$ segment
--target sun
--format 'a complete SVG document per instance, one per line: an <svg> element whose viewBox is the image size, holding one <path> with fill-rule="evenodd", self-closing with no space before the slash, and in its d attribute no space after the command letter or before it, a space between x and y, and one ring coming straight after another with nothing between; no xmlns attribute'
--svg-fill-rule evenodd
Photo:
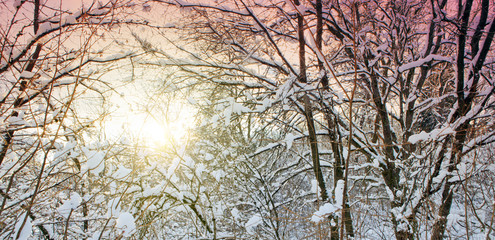
<svg viewBox="0 0 495 240"><path fill-rule="evenodd" d="M158 115L158 116L147 113L139 113L127 117L126 125L130 128L126 130L132 135L134 139L146 145L154 147L165 147L173 144L177 144L183 141L186 141L187 135L189 131L189 124L192 120L186 117L181 120L177 116ZM187 114L182 114L187 116Z"/></svg>
<svg viewBox="0 0 495 240"><path fill-rule="evenodd" d="M162 106L156 107L147 111L134 108L130 105L121 103L105 121L105 130L107 137L112 137L115 139L126 139L130 141L129 144L135 144L155 149L168 148L185 144L191 134L195 119L194 109L186 104L177 102L172 103L171 106L166 107Z"/></svg>
<svg viewBox="0 0 495 240"><path fill-rule="evenodd" d="M106 99L106 116L104 120L104 130L107 136L111 136L115 139L125 139L131 141L128 143L157 149L184 145L191 134L195 121L197 110L194 104L186 101L187 95L181 92L159 92L157 89L162 85L157 86L156 79L147 79L151 76L156 76L160 75L159 73L151 74L148 73L143 75L137 74L143 77L140 81L124 82L113 91ZM116 79L128 79L123 75L118 75L121 73L111 73L105 77Z"/></svg>

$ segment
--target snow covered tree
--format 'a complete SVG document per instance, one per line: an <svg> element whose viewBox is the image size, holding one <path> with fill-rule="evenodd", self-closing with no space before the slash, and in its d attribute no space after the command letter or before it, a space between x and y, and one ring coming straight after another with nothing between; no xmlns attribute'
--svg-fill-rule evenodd
<svg viewBox="0 0 495 240"><path fill-rule="evenodd" d="M431 237L436 240L444 236L454 197L464 198L463 203L454 207L456 211L471 198L465 185L470 176L474 178L489 169L490 157L472 161L473 156L484 155L493 139L492 99L493 51L493 6L487 1L459 1L457 5L451 1L289 1L281 2L265 1L211 2L191 1L155 1L175 5L194 14L194 20L180 28L188 33L186 40L195 44L194 48L180 47L190 59L163 56L169 60L160 62L164 66L175 66L200 82L243 89L251 109L236 108L239 115L258 113L257 121L268 121L260 125L270 130L273 143L265 143L249 157L291 146L295 139L305 139L307 143L303 156L320 189L317 199L330 202L334 208L344 211L323 211L325 215L332 213L329 222L341 217L339 227L332 228L332 239L342 234L363 236L365 230L360 229L358 234L353 228L362 224L351 221L351 217L364 222L373 222L372 218L366 216L370 206L382 206L382 197L389 203L384 207L388 217L379 219L392 225L383 234L401 239ZM491 227L476 219L470 220L469 211L464 210L465 223L455 220L447 226L459 224L466 227L470 221L477 221L478 233L490 232ZM221 116L229 124L232 111L225 111ZM452 236L470 234L467 226L465 231L451 232ZM350 197L355 204L350 209L345 207ZM330 167L323 171L321 161L327 161ZM272 155L271 162L285 161ZM241 103L233 96L231 106ZM474 216L477 203L470 203ZM373 196L365 197L367 191L373 191ZM436 214L431 215L431 209L440 209ZM482 205L488 203L485 195Z"/></svg>
<svg viewBox="0 0 495 240"><path fill-rule="evenodd" d="M99 77L107 71L98 68L99 64L110 63L127 57L133 53L107 56L93 45L102 38L103 27L118 24L117 20L113 19L127 3L113 1L66 7L62 2L32 0L1 1L0 8L2 19L0 25L1 36L0 69L0 122L2 139L0 149L0 212L2 216L0 234L1 239L26 239L35 236L41 239L84 238L91 236L95 229L90 226L94 220L95 214L89 215L90 208L87 203L92 200L87 193L88 187L84 179L88 172L100 170L102 160L107 157L96 151L84 142L89 139L82 134L101 116L84 117L73 107L77 101L84 98L84 92L91 91L98 93L100 87Z"/></svg>
<svg viewBox="0 0 495 240"><path fill-rule="evenodd" d="M0 113L2 141L0 151L0 237L26 240L31 236L47 239L114 239L127 238L150 239L227 239L231 238L282 239L317 238L322 239L367 238L426 239L494 236L494 156L490 150L494 139L494 63L495 6L488 0L414 0L410 1L296 0L279 1L265 0L173 0L93 2L75 10L65 10L63 3L33 1L1 2L0 12L9 19L1 21L0 91ZM152 118L168 118L176 105L188 105L197 117L184 138L156 148L148 146L150 139L125 126L112 137L109 133L111 116L121 104L126 87L134 89L136 81L148 87L132 108L142 109ZM163 19L150 19L157 12Z"/></svg>
<svg viewBox="0 0 495 240"><path fill-rule="evenodd" d="M180 29L187 29L189 33L195 33L185 40L200 44L193 50L186 50L181 47L191 60L177 59L163 51L153 50L157 54L168 60L161 60L154 64L166 67L176 67L184 72L184 78L190 79L195 87L201 83L208 86L229 87L239 93L210 103L222 112L209 117L216 127L219 119L229 126L234 115L250 115L258 129L269 129L269 133L248 140L252 143L261 144L248 158L253 160L265 152L277 151L281 148L287 148L291 151L292 142L309 136L308 148L302 147L292 151L301 152L292 156L290 161L284 162L270 154L269 161L283 170L273 172L288 172L279 176L273 184L281 186L280 182L285 182L289 186L293 186L289 180L301 176L307 179L308 170L312 170L319 196L315 199L329 201L325 180L320 160L322 154L318 150L317 134L321 134L315 126L321 128L322 123L315 120L312 109L314 104L319 104L320 94L316 88L322 77L317 75L318 71L308 72L312 74L311 78L306 77L306 65L297 70L297 64L291 63L293 55L278 46L287 43L285 39L296 39L294 33L304 36L305 21L302 12L298 18L287 16L286 23L298 22L299 29L286 29L282 25L279 31L287 31L273 38L269 29L270 21L277 22L282 20L274 16L278 9L271 9L272 16L268 15L269 19L260 23L255 12L266 8L258 6L239 6L237 10L220 5L210 6L218 11L198 11L193 23L185 23ZM287 47L294 47L300 51L298 59L304 63L306 40L300 39L297 44ZM283 13L297 14L295 4L284 6ZM199 9L206 6L181 2L186 8ZM278 201L269 212L277 212L286 205L282 205ZM343 171L338 171L335 175L334 185L343 178ZM251 120L240 125L240 129L250 129ZM333 147L339 152L342 145L334 141ZM275 142L261 148L265 143L266 137ZM352 224L346 224L349 235L352 235ZM334 164L334 169L343 169L340 164ZM346 216L350 223L350 211L345 211ZM312 180L308 180L305 186L310 186ZM204 22L200 21L197 16L204 17ZM338 137L332 128L334 138ZM337 121L330 117L328 121ZM342 160L342 155L338 153L338 157ZM244 25L236 25L240 21ZM303 191L303 195L307 196L307 192ZM232 21L233 25L225 24ZM225 48L226 44L232 48ZM281 58L280 62L274 58ZM259 202L257 205L267 204ZM260 175L261 179L267 177ZM338 237L336 232L333 237ZM305 218L311 218L311 214Z"/></svg>

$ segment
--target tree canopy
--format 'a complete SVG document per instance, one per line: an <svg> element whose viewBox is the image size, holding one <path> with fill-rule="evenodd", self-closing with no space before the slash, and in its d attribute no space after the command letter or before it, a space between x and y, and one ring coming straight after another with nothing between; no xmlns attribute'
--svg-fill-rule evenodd
<svg viewBox="0 0 495 240"><path fill-rule="evenodd" d="M0 2L1 23L0 90L0 214L0 239L400 239L495 238L495 163L492 149L495 138L495 43L495 6L490 0L368 0L234 0L124 0L68 2L60 1L17 0Z"/></svg>

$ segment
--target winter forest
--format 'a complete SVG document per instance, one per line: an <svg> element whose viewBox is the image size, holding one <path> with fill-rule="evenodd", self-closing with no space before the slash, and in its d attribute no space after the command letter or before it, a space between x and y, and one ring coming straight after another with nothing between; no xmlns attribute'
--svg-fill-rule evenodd
<svg viewBox="0 0 495 240"><path fill-rule="evenodd" d="M86 0L0 0L0 239L231 239L432 239L495 239L495 3L491 0Z"/></svg>

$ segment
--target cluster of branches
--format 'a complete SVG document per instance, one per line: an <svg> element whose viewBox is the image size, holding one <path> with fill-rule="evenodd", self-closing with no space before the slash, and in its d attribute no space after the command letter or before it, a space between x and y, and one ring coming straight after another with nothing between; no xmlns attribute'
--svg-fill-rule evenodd
<svg viewBox="0 0 495 240"><path fill-rule="evenodd" d="M224 1L213 4L207 1L177 1L155 0L153 4L163 4L188 10L179 29L186 32L181 42L173 42L181 52L179 58L141 40L148 52L157 58L142 63L174 69L170 77L186 88L197 90L197 99L207 98L203 103L194 102L205 118L199 129L198 149L190 146L191 155L200 150L196 158L211 170L233 166L232 173L246 177L231 179L232 189L244 188L245 193L226 201L233 207L242 203L244 214L254 216L246 222L244 234L256 234L260 237L282 239L287 235L296 236L301 226L315 226L321 236L326 233L321 227L327 223L330 238L394 236L398 239L428 238L441 239L446 237L493 233L492 203L493 181L479 185L478 181L494 170L489 167L493 159L488 152L494 139L493 122L494 85L493 37L495 33L494 5L487 1L381 1ZM312 213L321 206L320 212L326 220L311 222ZM305 191L304 186L310 186L313 181L319 191ZM212 222L206 232L213 233L218 220ZM221 162L214 164L206 156L213 155ZM264 224L251 225L260 215ZM474 187L488 190L481 194L474 193ZM217 148L205 156L208 146ZM317 201L311 207L307 203L310 198ZM250 199L251 207L245 206L246 198ZM294 222L286 221L291 212Z"/></svg>
<svg viewBox="0 0 495 240"><path fill-rule="evenodd" d="M90 91L101 97L110 86L99 79L113 68L112 63L135 56L132 52L107 55L96 42L102 40L104 32L124 22L115 18L131 6L129 2L117 1L100 2L81 6L77 12L62 9L62 1L1 1L2 22L0 28L0 132L1 136L0 157L0 239L27 239L35 236L41 239L79 239L97 236L115 238L125 233L107 222L119 216L105 213L113 211L104 207L91 207L93 201L108 202L112 199L102 194L103 200L96 197L95 192L101 192L104 185L116 179L100 182L93 177L99 173L89 171L98 168L91 165L91 159L98 166L101 157L109 158L123 149L106 143L94 144L98 139L83 136L96 131L95 124L102 116L82 117L73 106L82 103Z"/></svg>
<svg viewBox="0 0 495 240"><path fill-rule="evenodd" d="M169 28L181 37L163 46L134 33L142 54L128 53L106 56L99 44L107 44L101 30L127 21L132 32L137 22L125 19L137 3L116 1L93 4L74 14L35 0L1 4L10 17L8 25L2 26L0 69L1 86L0 113L2 141L0 152L1 238L27 239L33 233L45 239L68 238L118 239L123 237L150 238L202 238L225 239L241 237L267 239L304 238L395 238L400 239L462 237L482 234L488 237L494 234L494 204L493 157L489 149L495 138L493 113L495 12L489 0L451 2L446 0L383 1L271 0L207 1L154 0L142 4L145 13L160 5L172 9L182 9L180 21L169 25L147 29L170 41ZM90 90L105 96L101 89L110 86L99 78L119 65L112 63L128 58L133 71L139 68L152 72L156 69L167 69L159 93L182 92L197 110L198 124L192 127L190 140L180 146L169 146L165 152L147 153L137 145L131 147L126 141L108 142L104 133L91 127L97 120L80 118L73 105ZM164 47L175 46L174 53Z"/></svg>

